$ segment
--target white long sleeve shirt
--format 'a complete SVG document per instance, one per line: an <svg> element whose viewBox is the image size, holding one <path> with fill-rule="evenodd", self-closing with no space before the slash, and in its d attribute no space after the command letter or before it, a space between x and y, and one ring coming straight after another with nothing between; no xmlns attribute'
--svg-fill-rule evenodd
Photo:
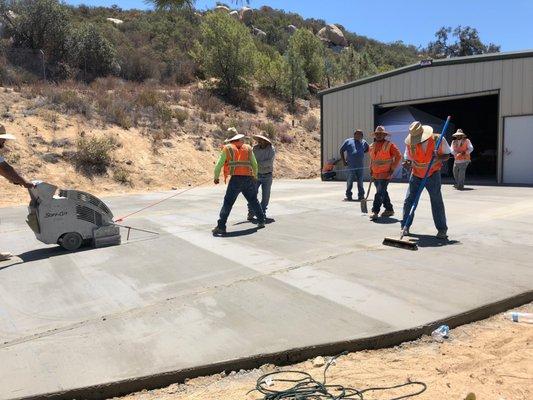
<svg viewBox="0 0 533 400"><path fill-rule="evenodd" d="M440 145L440 153L443 154L451 154L452 151L446 139L447 138L443 138ZM404 159L407 160L413 161L411 157L409 157L408 151L406 146L404 154ZM427 148L427 141L426 141L422 143L422 148L424 152Z"/></svg>

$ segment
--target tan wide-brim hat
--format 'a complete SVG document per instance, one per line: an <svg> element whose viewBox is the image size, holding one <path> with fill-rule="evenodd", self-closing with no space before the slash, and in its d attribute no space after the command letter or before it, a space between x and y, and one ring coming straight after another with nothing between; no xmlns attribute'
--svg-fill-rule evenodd
<svg viewBox="0 0 533 400"><path fill-rule="evenodd" d="M237 128L231 127L227 129L227 133L231 135L232 134L233 135L232 137L225 140L225 143L229 143L235 141L241 140L241 139L245 138L245 135L241 134L238 133L236 129Z"/></svg>
<svg viewBox="0 0 533 400"><path fill-rule="evenodd" d="M451 136L455 138L457 137L461 137L464 136L464 137L468 136L461 130L463 129L459 129Z"/></svg>
<svg viewBox="0 0 533 400"><path fill-rule="evenodd" d="M258 134L253 135L253 138L256 139L261 139L271 144L272 144L271 140L265 136Z"/></svg>
<svg viewBox="0 0 533 400"><path fill-rule="evenodd" d="M385 127L380 125L381 126L377 126L375 130L375 131L371 134L375 136L377 132L378 133L382 133L386 135L390 135L390 133L385 130Z"/></svg>
<svg viewBox="0 0 533 400"><path fill-rule="evenodd" d="M433 128L428 125L423 125L418 121L414 121L409 127L409 134L405 140L405 144L410 145L415 145L419 143L425 142L427 140L432 136L433 132Z"/></svg>
<svg viewBox="0 0 533 400"><path fill-rule="evenodd" d="M0 140L16 140L16 138L14 135L7 133L5 127L2 125L0 125Z"/></svg>

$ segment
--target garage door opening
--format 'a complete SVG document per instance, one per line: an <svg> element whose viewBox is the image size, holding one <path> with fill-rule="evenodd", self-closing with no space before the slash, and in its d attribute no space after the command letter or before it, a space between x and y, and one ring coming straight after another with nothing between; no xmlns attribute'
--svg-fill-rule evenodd
<svg viewBox="0 0 533 400"><path fill-rule="evenodd" d="M446 136L447 140L451 144L452 135L457 128L462 129L473 143L474 151L471 156L471 163L467 171L467 182L474 183L493 183L497 181L498 149L498 106L499 102L498 94L449 100L409 104L413 118L420 116L421 122L435 126L441 126L438 122L446 119L447 115L452 115L453 129L448 129ZM375 113L376 125L384 125L391 124L390 117L393 112L397 113L400 108L405 106L396 107L378 106ZM401 151L405 148L403 140L408 132L405 128L405 132L393 131L393 142L402 145ZM453 179L452 174L453 158L448 165L443 168L442 173L446 182ZM428 119L427 123L424 119Z"/></svg>

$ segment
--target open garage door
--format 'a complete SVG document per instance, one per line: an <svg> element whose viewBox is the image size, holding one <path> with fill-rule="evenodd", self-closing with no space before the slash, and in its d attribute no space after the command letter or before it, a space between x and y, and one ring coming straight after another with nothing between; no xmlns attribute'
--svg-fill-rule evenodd
<svg viewBox="0 0 533 400"><path fill-rule="evenodd" d="M533 115L527 116L504 117L504 147L503 170L503 182L510 184L533 184L533 158L531 152L533 148Z"/></svg>
<svg viewBox="0 0 533 400"><path fill-rule="evenodd" d="M431 125L440 130L442 125L438 120L442 121L450 114L455 129L449 129L446 136L447 140L451 142L451 136L456 128L461 128L473 143L474 151L471 156L472 161L467 171L467 183L497 183L498 114L499 94L489 94L476 96L445 99L428 99L418 102L408 102L408 108L405 104L383 105L377 106L375 116L376 124L382 124L387 128L387 115L398 113L403 109L408 109L413 116L413 120L418 119L425 124ZM453 182L452 171L453 159L450 159L449 164L444 167L442 171L445 182ZM408 124L404 121L405 132L393 133L393 141L400 144L407 133Z"/></svg>

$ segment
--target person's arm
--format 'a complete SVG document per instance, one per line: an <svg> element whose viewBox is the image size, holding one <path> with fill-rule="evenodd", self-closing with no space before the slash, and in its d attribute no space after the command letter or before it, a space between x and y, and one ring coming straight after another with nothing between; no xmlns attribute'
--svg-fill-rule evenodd
<svg viewBox="0 0 533 400"><path fill-rule="evenodd" d="M453 140L451 146L451 154L455 156L458 154L457 147L457 141L455 140Z"/></svg>
<svg viewBox="0 0 533 400"><path fill-rule="evenodd" d="M402 157L400 152L398 148L395 144L392 144L391 147L391 154L393 158L393 162L391 166L391 175L394 171L398 166L402 160Z"/></svg>
<svg viewBox="0 0 533 400"><path fill-rule="evenodd" d="M217 184L219 183L219 178L221 170L226 160L226 151L222 150L219 156L219 158L215 166L214 173L214 183Z"/></svg>
<svg viewBox="0 0 533 400"><path fill-rule="evenodd" d="M365 153L369 152L369 145L367 141L366 143L366 139L363 144L363 148L364 152Z"/></svg>
<svg viewBox="0 0 533 400"><path fill-rule="evenodd" d="M23 177L10 165L5 161L0 162L0 175L4 177L13 184L22 186L26 188L30 188L34 187L34 184L28 181Z"/></svg>
<svg viewBox="0 0 533 400"><path fill-rule="evenodd" d="M443 137L437 154L438 156L438 160L443 161L447 161L450 157L451 152L452 154L452 150L449 145L446 139L446 138Z"/></svg>
<svg viewBox="0 0 533 400"><path fill-rule="evenodd" d="M467 154L468 154L472 153L474 149L472 144L470 140L468 138L467 140Z"/></svg>
<svg viewBox="0 0 533 400"><path fill-rule="evenodd" d="M270 146L271 150L270 152L271 154L271 159L274 160L276 155L276 153L275 149L273 145Z"/></svg>
<svg viewBox="0 0 533 400"><path fill-rule="evenodd" d="M347 141L344 141L342 145L339 150L341 158L342 161L344 166L348 165L347 164L345 156L345 152L347 143Z"/></svg>
<svg viewBox="0 0 533 400"><path fill-rule="evenodd" d="M253 174L254 178L257 178L258 172L258 164L255 156L253 152L251 152L251 158L250 158Z"/></svg>

